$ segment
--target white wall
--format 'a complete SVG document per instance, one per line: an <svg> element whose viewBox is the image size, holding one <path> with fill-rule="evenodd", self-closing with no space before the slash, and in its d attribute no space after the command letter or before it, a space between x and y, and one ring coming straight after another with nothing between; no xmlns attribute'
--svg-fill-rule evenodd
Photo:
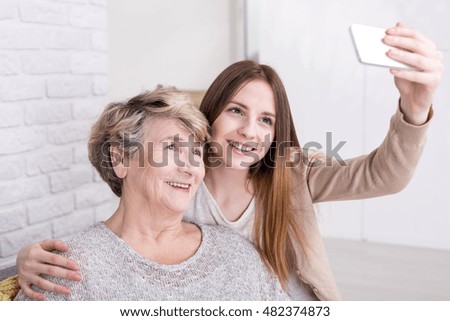
<svg viewBox="0 0 450 321"><path fill-rule="evenodd" d="M183 89L204 90L221 70L233 62L243 58L243 1L237 0L131 0L109 0L90 0L52 1L44 0L3 0L0 12L0 163L0 267L11 264L19 247L35 240L68 235L110 214L109 191L90 167L85 148L88 129L108 100L125 98L159 83L175 85ZM400 19L415 26L436 41L449 58L450 40L447 36L450 4L444 0L434 1L432 7L420 0L389 2L385 0L361 4L357 1L278 1L258 0L261 36L251 44L257 45L262 61L271 64L279 71L287 86L302 143L315 140L324 144L326 131L331 131L335 142L347 140L342 156L351 156L366 152L377 146L386 131L390 115L394 112L397 94L387 70L362 66L357 63L347 30L351 22L387 26ZM450 195L450 142L449 76L446 72L435 102L436 116L430 129L429 140L423 159L410 186L399 195L361 202L342 202L322 206L321 221L324 235L450 249L450 215L446 200Z"/></svg>
<svg viewBox="0 0 450 321"><path fill-rule="evenodd" d="M46 0L2 0L0 6L0 135L2 139L0 143L0 268L14 263L16 253L21 246L47 238L64 238L99 220L110 216L117 200L96 173L88 161L86 147L89 128L108 101L134 96L143 89L153 88L159 83L176 86L181 89L204 91L221 70L244 55L243 1L237 0L69 0L50 1Z"/></svg>
<svg viewBox="0 0 450 321"><path fill-rule="evenodd" d="M98 219L111 198L111 193L95 173L87 158L87 139L90 126L104 106L108 89L107 32L106 2L101 0L52 1L38 0L5 0L0 2L0 232L0 267L11 265L19 248L31 242L48 238L60 238L83 229Z"/></svg>
<svg viewBox="0 0 450 321"><path fill-rule="evenodd" d="M206 90L218 74L231 63L244 58L244 2L240 0L164 0L108 0L109 73L110 89L109 95L111 100L122 100L135 95L145 89L151 89L160 84L175 86L180 89L195 92L202 92ZM117 207L118 199L113 197L111 208Z"/></svg>
<svg viewBox="0 0 450 321"><path fill-rule="evenodd" d="M111 192L94 171L87 158L86 144L89 128L108 101L132 96L146 88L152 88L160 83L190 90L205 90L220 71L233 62L244 57L243 2L238 0L164 0L73 0L69 1L25 0L4 0L0 6L0 145L0 267L12 264L19 247L44 238L63 238L111 214Z"/></svg>
<svg viewBox="0 0 450 321"><path fill-rule="evenodd" d="M121 99L134 95L143 89L152 89L158 84L173 85L184 90L206 90L217 75L230 64L243 58L243 1L237 0L163 0L110 0L108 6L109 24L111 99Z"/></svg>
<svg viewBox="0 0 450 321"><path fill-rule="evenodd" d="M395 111L398 95L392 79L387 69L360 65L357 61L348 30L350 24L354 22L387 28L399 21L414 27L431 38L446 55L447 70L450 54L450 39L447 34L450 29L450 2L443 0L430 2L422 0L398 1L377 0L372 2L351 0L344 1L268 0L249 0L251 10L258 10L258 14L252 14L250 24L257 24L258 33L250 35L253 54L257 50L261 62L270 64L278 70L286 85L301 142L317 141L325 145L325 132L333 132L333 146L340 141L347 141L340 154L345 158L369 152L381 142L387 131L390 117ZM410 185L400 194L371 200L322 204L320 208L320 222L325 236L446 249L450 249L450 210L448 204L450 193L450 143L450 107L450 77L446 72L435 100L435 117L429 131L429 138L422 160Z"/></svg>

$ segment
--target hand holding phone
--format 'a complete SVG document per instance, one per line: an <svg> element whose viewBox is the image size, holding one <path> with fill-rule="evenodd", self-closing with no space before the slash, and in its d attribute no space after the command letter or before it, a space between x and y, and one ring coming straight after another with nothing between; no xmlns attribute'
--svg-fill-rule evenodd
<svg viewBox="0 0 450 321"><path fill-rule="evenodd" d="M392 47L387 45L383 42L383 38L386 36L385 29L358 24L352 24L350 27L350 31L355 49L359 60L361 63L366 64L386 67L399 69L416 70L416 68L396 61L388 57L385 53Z"/></svg>

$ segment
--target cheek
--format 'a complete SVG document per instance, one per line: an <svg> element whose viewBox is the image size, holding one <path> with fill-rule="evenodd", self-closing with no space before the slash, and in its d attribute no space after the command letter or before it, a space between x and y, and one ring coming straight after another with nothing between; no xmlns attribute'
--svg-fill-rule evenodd
<svg viewBox="0 0 450 321"><path fill-rule="evenodd" d="M205 168L203 164L203 160L202 162L202 165L199 167L197 171L198 175L197 175L199 182L202 181L205 175Z"/></svg>
<svg viewBox="0 0 450 321"><path fill-rule="evenodd" d="M147 165L155 166L157 164L163 165L165 161L167 164L168 156L168 152L167 150L155 149L153 151L148 153L146 157L147 161Z"/></svg>
<svg viewBox="0 0 450 321"><path fill-rule="evenodd" d="M270 147L274 140L274 130L269 130L265 132L263 142L263 146L266 150L267 149Z"/></svg>
<svg viewBox="0 0 450 321"><path fill-rule="evenodd" d="M140 182L140 186L144 191L145 195L152 197L157 197L155 198L161 197L164 193L165 181L170 173L168 170L170 167L166 164L160 164L153 166L148 166L142 170L140 174L137 178Z"/></svg>
<svg viewBox="0 0 450 321"><path fill-rule="evenodd" d="M190 171L193 176L195 179L196 183L200 182L203 180L205 173L205 168L203 160L203 158L201 157L196 156L191 163Z"/></svg>
<svg viewBox="0 0 450 321"><path fill-rule="evenodd" d="M159 181L158 176L156 172L153 168L149 167L144 170L144 171L140 178L141 182L141 187L142 185L145 190L147 194L150 194L159 193L159 192L161 188L158 183Z"/></svg>
<svg viewBox="0 0 450 321"><path fill-rule="evenodd" d="M218 139L220 136L220 130L216 127L218 126L212 126L211 129L211 139L214 141L218 141Z"/></svg>
<svg viewBox="0 0 450 321"><path fill-rule="evenodd" d="M213 123L211 127L212 136L213 140L220 140L222 136L223 137L225 133L227 128L230 128L231 124L231 122L226 120L224 115L220 115ZM227 126L224 125L226 124Z"/></svg>

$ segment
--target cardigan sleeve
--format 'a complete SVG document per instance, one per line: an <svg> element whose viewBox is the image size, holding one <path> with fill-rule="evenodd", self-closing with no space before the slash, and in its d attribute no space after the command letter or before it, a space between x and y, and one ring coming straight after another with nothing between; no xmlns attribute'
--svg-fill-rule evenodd
<svg viewBox="0 0 450 321"><path fill-rule="evenodd" d="M418 126L407 123L399 107L397 111L391 118L389 131L381 145L369 154L345 160L327 159L323 154L303 164L306 181L313 203L328 201L343 200L352 200L375 197L384 195L397 193L407 186L421 157L426 140L426 133L434 111L431 108L428 120L425 124Z"/></svg>

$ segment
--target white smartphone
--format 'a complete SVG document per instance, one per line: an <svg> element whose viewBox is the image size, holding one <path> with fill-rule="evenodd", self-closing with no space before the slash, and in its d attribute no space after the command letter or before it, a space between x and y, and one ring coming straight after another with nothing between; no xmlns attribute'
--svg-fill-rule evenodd
<svg viewBox="0 0 450 321"><path fill-rule="evenodd" d="M416 68L396 61L388 57L386 54L391 47L383 43L382 39L386 36L385 31L386 29L369 26L358 24L352 24L350 27L350 32L355 50L359 60L361 63L366 64L386 67L399 69L416 70Z"/></svg>

